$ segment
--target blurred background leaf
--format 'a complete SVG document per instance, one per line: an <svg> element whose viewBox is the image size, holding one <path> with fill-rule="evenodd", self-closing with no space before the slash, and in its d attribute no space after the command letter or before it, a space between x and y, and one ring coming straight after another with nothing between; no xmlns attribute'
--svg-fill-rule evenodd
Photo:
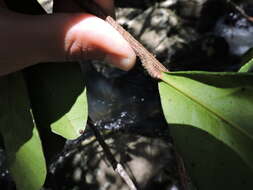
<svg viewBox="0 0 253 190"><path fill-rule="evenodd" d="M8 162L11 173L15 181L18 190L37 190L41 188L44 183L46 176L46 166L41 143L39 135L33 118L28 95L23 77L21 72L6 76L5 76L0 79L0 86L1 90L0 97L1 95L0 102L1 111L0 116L0 131L3 138L5 148L6 148Z"/></svg>
<svg viewBox="0 0 253 190"><path fill-rule="evenodd" d="M85 129L88 113L87 100L85 86L83 76L79 64L75 63L49 63L30 68L27 72L27 79L36 121L42 130L48 130L50 126L53 132L67 139L75 139L81 135L81 131Z"/></svg>

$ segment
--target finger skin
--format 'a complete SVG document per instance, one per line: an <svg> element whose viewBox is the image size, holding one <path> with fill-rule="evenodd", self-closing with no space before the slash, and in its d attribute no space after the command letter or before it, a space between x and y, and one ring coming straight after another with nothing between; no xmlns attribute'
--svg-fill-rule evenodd
<svg viewBox="0 0 253 190"><path fill-rule="evenodd" d="M111 31L107 30L108 26L94 18L93 21L88 22L89 19L82 23L78 25L80 29L72 38L73 39L67 38L67 45L72 47L66 47L68 54L68 58L76 60L80 59L82 57L100 59L103 57L107 62L112 64L124 70L128 70L132 67L134 63L136 58L134 52L129 49L129 45L124 42L121 44L124 46L119 45L119 41L124 41L124 39L120 37L113 31L110 36ZM79 12L84 11L76 4L74 0L56 0L54 3L54 12ZM110 15L115 18L114 5L114 0L92 0L96 3L104 10L106 14ZM119 48L117 52L115 52L115 48ZM82 29L83 35L81 36L77 34L81 34ZM118 42L114 45L112 44L116 41ZM90 31L90 34L86 32L84 31ZM105 33L100 33L103 31Z"/></svg>
<svg viewBox="0 0 253 190"><path fill-rule="evenodd" d="M87 59L92 58L101 57L101 52L107 61L116 66L124 70L128 70L133 67L136 57L134 52L132 49L122 36L112 27L104 21L96 17L89 14L84 14L79 22L71 27L66 36L65 46L65 50L70 60L83 58Z"/></svg>
<svg viewBox="0 0 253 190"><path fill-rule="evenodd" d="M65 61L67 56L71 60L77 60L96 59L100 59L104 58L116 66L122 69L127 70L131 68L135 61L135 54L126 41L108 24L104 21L94 16L87 14L78 14L60 13L49 15L43 15L33 16L20 14L5 10L1 10L0 15L0 25L1 31L0 39L1 43L0 48L0 76L22 69L40 62Z"/></svg>

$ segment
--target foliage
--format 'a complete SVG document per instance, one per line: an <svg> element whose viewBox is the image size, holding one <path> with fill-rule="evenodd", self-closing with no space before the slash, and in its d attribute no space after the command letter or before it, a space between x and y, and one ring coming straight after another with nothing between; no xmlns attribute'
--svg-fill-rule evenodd
<svg viewBox="0 0 253 190"><path fill-rule="evenodd" d="M243 66L238 73L182 72L164 73L163 81L159 82L159 88L164 115L171 129L177 147L185 160L190 173L199 189L249 189L253 186L252 172L248 167L253 168L253 130L252 126L253 114L252 110L253 102L253 74L243 73L252 71L253 65L253 58ZM21 72L0 78L0 133L3 139L7 154L10 170L19 190L37 190L43 185L46 175L46 167L39 132L51 129L53 133L68 139L74 139L80 136L80 131L84 130L88 112L86 93L80 70L77 64L64 63L56 64L51 63L47 65L37 66L29 70L25 75L27 80L25 81ZM37 0L47 12L52 12L52 0ZM252 50L247 53L245 60L252 57Z"/></svg>
<svg viewBox="0 0 253 190"><path fill-rule="evenodd" d="M249 178L252 174L245 165L231 149L235 151L245 163L253 169L253 154L252 150L253 144L253 130L252 126L253 118L253 114L252 110L253 104L253 74L249 73L222 73L200 72L176 72L174 73L164 73L163 78L163 82L159 82L159 88L163 110L166 120L171 126L175 141L183 155L187 160L192 176L200 189L217 189L228 188L228 186L223 180L231 176L231 168L236 169L236 172L242 172L238 175L234 173L235 179L230 184L232 189L238 188L244 186L252 185Z"/></svg>
<svg viewBox="0 0 253 190"><path fill-rule="evenodd" d="M250 60L244 65L240 68L239 72L252 72L253 70L253 59Z"/></svg>
<svg viewBox="0 0 253 190"><path fill-rule="evenodd" d="M43 185L46 175L46 167L41 144L40 138L33 118L29 100L25 84L21 73L17 73L9 76L3 77L1 78L0 83L1 90L0 99L1 110L0 111L0 131L3 138L7 153L8 161L11 173L17 185L18 189L23 190L31 189L32 190L39 189Z"/></svg>
<svg viewBox="0 0 253 190"><path fill-rule="evenodd" d="M185 72L178 72L164 73L159 88L164 115L171 129L177 147L185 160L190 174L199 189L235 189L242 188L247 189L253 185L251 178L253 173L248 167L253 168L253 129L251 125L253 118L252 108L253 104L253 73L242 73L252 70L252 60L243 66L239 73ZM46 175L46 166L40 138L38 131L51 129L52 132L68 139L77 139L80 135L80 131L84 130L88 113L86 91L84 85L83 77L78 64L66 63L51 63L37 66L25 72L25 81L21 72L0 78L1 95L0 102L1 107L0 114L0 130L7 153L10 169L19 190L37 190L43 185ZM229 184L223 181L229 180Z"/></svg>
<svg viewBox="0 0 253 190"><path fill-rule="evenodd" d="M88 110L85 86L83 77L79 65L75 63L49 63L51 64L40 65L29 70L28 75L28 85L30 90L30 94L34 111L34 115L40 128L47 128L50 126L52 131L57 134L65 138L70 139L75 139L80 136L80 131L84 130L86 122L88 115Z"/></svg>
<svg viewBox="0 0 253 190"><path fill-rule="evenodd" d="M192 178L200 189L215 189L228 188L233 189L241 187L247 188L253 185L251 181L252 171L248 169L247 165L253 168L253 154L251 150L253 145L253 131L251 125L253 118L252 106L253 102L253 73L222 73L200 72L172 72L163 74L163 81L158 84L165 117L170 126L177 147L185 160ZM79 131L84 129L87 118L87 100L81 71L77 64L64 63L56 64L51 63L47 65L36 66L25 73L29 91L28 95L22 74L18 73L1 78L1 110L0 114L1 132L6 148L11 171L17 185L18 189L38 189L43 185L46 174L46 167L39 135L36 126L40 129L50 129L55 133L69 139L74 139L81 135ZM230 179L230 184L224 183L225 179ZM231 177L232 171L236 171L239 175L235 174ZM33 109L35 121L32 114Z"/></svg>
<svg viewBox="0 0 253 190"><path fill-rule="evenodd" d="M237 189L242 187L247 188L253 185L251 178L252 172L247 166L253 168L253 155L252 151L253 141L253 130L251 126L253 115L252 109L253 101L253 73L247 73L179 72L163 73L163 81L159 83L159 88L164 115L171 128L177 148L183 156L192 178L200 189L219 189L224 188ZM43 185L46 174L46 167L39 135L36 126L40 129L50 129L55 133L67 139L74 139L81 135L79 130L83 130L87 119L87 101L82 74L78 65L67 63L51 64L37 66L28 70L25 75L29 91L29 96L22 72L1 78L1 97L0 128L7 152L11 172L19 189L38 189ZM250 68L252 61L243 67ZM224 183L225 179L230 179L230 184ZM238 173L231 176L234 171ZM246 68L240 71L247 71Z"/></svg>
<svg viewBox="0 0 253 190"><path fill-rule="evenodd" d="M43 153L40 138L36 126L40 129L47 129L51 126L53 132L68 139L74 139L80 136L80 130L84 130L87 118L87 100L81 71L78 64L65 63L57 64L50 63L44 66L37 66L31 69L26 73L26 77L29 90L29 95L28 95L25 83L21 72L4 77L0 79L1 95L0 126L1 134L3 138L10 166L10 170L13 177L19 190L38 190L44 184L46 173L45 159ZM33 118L32 111L33 111L35 119ZM32 106L29 104L31 99Z"/></svg>

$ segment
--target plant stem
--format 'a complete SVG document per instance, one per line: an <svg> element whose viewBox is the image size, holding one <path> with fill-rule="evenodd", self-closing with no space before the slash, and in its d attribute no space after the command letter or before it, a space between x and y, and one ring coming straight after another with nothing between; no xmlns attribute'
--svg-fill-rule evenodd
<svg viewBox="0 0 253 190"><path fill-rule="evenodd" d="M90 127L94 133L95 136L97 140L102 148L107 159L113 168L120 176L128 186L130 190L137 190L136 186L135 185L132 180L128 174L125 170L121 163L117 162L109 148L105 142L102 136L99 131L90 119L88 121Z"/></svg>

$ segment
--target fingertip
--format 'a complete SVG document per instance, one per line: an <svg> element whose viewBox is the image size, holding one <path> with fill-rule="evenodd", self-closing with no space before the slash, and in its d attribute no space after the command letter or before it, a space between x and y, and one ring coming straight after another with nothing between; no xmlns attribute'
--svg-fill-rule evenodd
<svg viewBox="0 0 253 190"><path fill-rule="evenodd" d="M135 59L136 61L135 57L136 56L132 57L120 59L119 64L122 70L127 71L129 71L132 67L133 69L133 67L135 63Z"/></svg>
<svg viewBox="0 0 253 190"><path fill-rule="evenodd" d="M123 70L127 71L131 69L134 65L136 60L136 56L134 51L129 44L117 30L116 30L109 24L103 20L88 14L84 14L80 16L79 21L70 28L67 33L65 39L65 49L69 57L74 57L72 56L77 55L76 57L80 59L91 59L89 58L99 59L102 57L97 55L105 55L105 61Z"/></svg>
<svg viewBox="0 0 253 190"><path fill-rule="evenodd" d="M110 64L111 64L120 69L125 71L129 71L134 66L136 61L136 56L135 54L131 49L127 57L122 57L114 55L109 54L105 57L105 61Z"/></svg>
<svg viewBox="0 0 253 190"><path fill-rule="evenodd" d="M86 34L89 39L88 41L91 46L99 48L96 50L100 50L106 54L105 59L106 62L126 71L130 70L134 65L136 60L136 55L134 51L129 44L119 32L114 29L111 25L98 18L94 17L91 17L86 20L87 22L87 28L90 28L90 32ZM90 22L87 21L90 20Z"/></svg>

